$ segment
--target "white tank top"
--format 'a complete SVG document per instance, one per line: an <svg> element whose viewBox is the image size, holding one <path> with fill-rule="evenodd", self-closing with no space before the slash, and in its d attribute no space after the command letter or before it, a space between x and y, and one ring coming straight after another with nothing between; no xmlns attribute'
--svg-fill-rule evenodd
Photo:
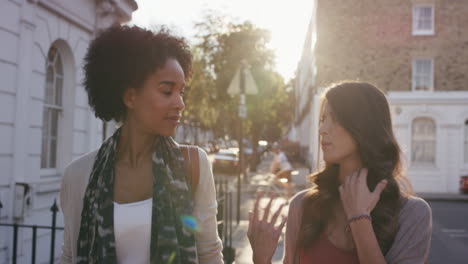
<svg viewBox="0 0 468 264"><path fill-rule="evenodd" d="M146 200L132 203L122 204L114 203L114 225L115 245L118 264L149 264L150 262L151 221L152 219L152 198Z"/></svg>

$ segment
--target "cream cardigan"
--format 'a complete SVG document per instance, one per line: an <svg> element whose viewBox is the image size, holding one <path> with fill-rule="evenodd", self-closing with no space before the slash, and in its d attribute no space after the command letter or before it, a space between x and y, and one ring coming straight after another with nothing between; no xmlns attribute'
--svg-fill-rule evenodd
<svg viewBox="0 0 468 264"><path fill-rule="evenodd" d="M94 162L97 151L93 151L73 161L65 170L60 193L60 204L64 217L64 241L62 247L62 254L59 262L65 264L72 263L76 263L77 243L80 227L83 199L89 178ZM223 263L222 244L217 232L217 222L216 218L217 206L214 181L210 163L205 152L199 149L200 176L198 186L194 198L194 217L198 220L199 230L196 235L196 239L199 263L214 264Z"/></svg>

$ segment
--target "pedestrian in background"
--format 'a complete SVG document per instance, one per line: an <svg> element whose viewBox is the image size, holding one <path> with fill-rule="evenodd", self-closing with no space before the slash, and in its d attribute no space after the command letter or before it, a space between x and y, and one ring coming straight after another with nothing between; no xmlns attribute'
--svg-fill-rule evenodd
<svg viewBox="0 0 468 264"><path fill-rule="evenodd" d="M270 168L271 173L275 174L275 183L286 189L287 193L288 199L292 197L293 193L293 186L291 174L292 174L293 168L286 155L280 148L276 142L272 146L272 152L274 153L274 157L272 162Z"/></svg>
<svg viewBox="0 0 468 264"><path fill-rule="evenodd" d="M290 202L288 217L277 227L276 222L280 214L282 206L269 218L273 198L266 207L263 216L259 216L259 195L250 216L248 236L253 250L253 262L257 264L270 263L282 229L287 220L284 257L283 262L287 264L331 263L390 264L421 264L426 262L429 252L432 227L431 209L425 201L412 195L401 166L400 150L393 132L389 105L384 94L371 84L360 82L343 82L333 86L325 92L321 107L319 133L325 168L311 177L314 186L295 195Z"/></svg>
<svg viewBox="0 0 468 264"><path fill-rule="evenodd" d="M213 176L206 153L198 148L194 155L199 157L199 179L193 183L187 174L181 147L171 138L175 133L184 107L183 96L186 83L192 72L192 54L184 39L172 35L166 30L154 32L134 26L113 26L100 34L90 45L84 63L85 85L90 105L97 117L105 121L115 120L121 124L112 136L105 140L98 150L87 154L71 163L65 170L60 193L61 205L64 216L64 243L62 249L61 263L117 263L121 264L148 263L171 263L176 264L199 263L222 263L222 245L217 233L216 211L217 205Z"/></svg>

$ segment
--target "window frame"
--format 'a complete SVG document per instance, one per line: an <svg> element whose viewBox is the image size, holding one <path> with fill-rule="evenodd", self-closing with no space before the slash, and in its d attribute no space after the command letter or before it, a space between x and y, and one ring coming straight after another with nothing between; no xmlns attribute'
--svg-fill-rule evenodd
<svg viewBox="0 0 468 264"><path fill-rule="evenodd" d="M412 167L436 167L437 161L437 124L435 120L433 118L425 116L421 116L413 119L411 123L411 133L410 137L411 143L410 162ZM413 153L414 153L415 147L415 139L414 135L415 127L415 123L420 120L426 120L431 121L434 127L433 142L433 147L434 149L432 154L433 156L433 160L432 162L420 161L416 160ZM423 141L420 139L418 139L418 141Z"/></svg>
<svg viewBox="0 0 468 264"><path fill-rule="evenodd" d="M435 34L435 9L434 4L428 3L422 3L418 4L414 4L412 8L412 35L415 36L430 36ZM421 29L417 28L417 19L419 19L419 17L417 17L417 13L419 8L429 8L427 7L431 8L431 28L429 29Z"/></svg>
<svg viewBox="0 0 468 264"><path fill-rule="evenodd" d="M58 160L59 162L60 127L64 109L63 103L64 85L64 69L63 58L58 47L52 45L49 49L46 59L45 70L46 68L45 79L42 125L41 147L40 160L40 171L41 176L48 176L57 175L59 167ZM49 69L52 69L52 84L48 83ZM56 130L54 135L52 135L52 125L56 122ZM54 153L51 151L53 139L55 140ZM50 85L53 93L49 95L47 93ZM56 156L54 160L50 159L53 155ZM57 80L60 80L61 84L57 84ZM60 70L56 68L60 66ZM48 121L46 125L46 120Z"/></svg>
<svg viewBox="0 0 468 264"><path fill-rule="evenodd" d="M434 91L434 60L433 58L423 57L419 57L417 58L413 58L412 62L411 83L411 90L414 92L429 92ZM429 83L430 84L428 89L426 90L416 90L416 83L415 79L417 74L416 67L418 61L428 61L430 62Z"/></svg>

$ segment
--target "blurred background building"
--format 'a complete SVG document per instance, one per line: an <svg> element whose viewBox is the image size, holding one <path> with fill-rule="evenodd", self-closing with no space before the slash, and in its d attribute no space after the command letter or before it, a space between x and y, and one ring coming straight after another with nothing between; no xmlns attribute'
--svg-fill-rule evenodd
<svg viewBox="0 0 468 264"><path fill-rule="evenodd" d="M0 209L0 222L12 222L23 224L51 225L51 206L58 193L64 167L73 159L99 146L108 130L101 121L95 118L88 105L86 93L81 84L83 78L82 61L90 41L97 32L115 23L122 23L130 20L133 11L138 8L134 0L91 0L87 1L65 0L1 0L0 5L0 154L0 201L4 207ZM31 231L20 229L18 236L18 263L31 262ZM6 227L0 227L0 263L11 263L12 231ZM37 254L37 263L43 263L49 259L50 231L38 231ZM62 234L58 232L55 253L60 254ZM58 225L62 227L60 215Z"/></svg>
<svg viewBox="0 0 468 264"><path fill-rule="evenodd" d="M295 122L289 134L290 139L301 143L304 156L313 170L317 169L319 97L324 88L334 82L342 80L358 80L371 82L386 92L390 102L396 136L403 150L407 174L414 186L415 192L458 192L460 176L468 174L468 15L468 2L459 0L454 1L432 0L397 0L393 1L379 0L356 1L316 0L300 63L297 68L295 88L297 100Z"/></svg>

